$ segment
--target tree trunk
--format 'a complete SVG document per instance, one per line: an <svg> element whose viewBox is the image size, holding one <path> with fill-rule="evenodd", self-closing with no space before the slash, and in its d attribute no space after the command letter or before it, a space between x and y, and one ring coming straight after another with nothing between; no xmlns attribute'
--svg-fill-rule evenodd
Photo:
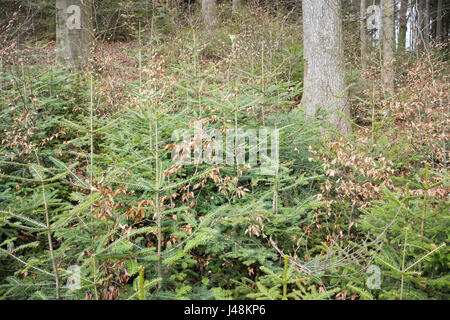
<svg viewBox="0 0 450 320"><path fill-rule="evenodd" d="M394 0L384 0L383 5L383 19L382 36L383 56L382 75L382 79L383 87L386 93L392 94L394 89L394 79L395 75L394 68L394 49L395 41L394 18L394 13L395 9L394 4Z"/></svg>
<svg viewBox="0 0 450 320"><path fill-rule="evenodd" d="M448 35L450 31L449 29L450 29L448 18L447 18L445 22L445 24L443 28L444 32L442 36L443 37L443 41L444 43L448 42Z"/></svg>
<svg viewBox="0 0 450 320"><path fill-rule="evenodd" d="M438 43L442 43L443 38L441 37L443 36L442 11L443 11L442 0L438 0L437 8L437 12L436 31L436 42Z"/></svg>
<svg viewBox="0 0 450 320"><path fill-rule="evenodd" d="M202 0L202 13L204 24L209 28L213 26L216 22L216 1L214 0Z"/></svg>
<svg viewBox="0 0 450 320"><path fill-rule="evenodd" d="M368 44L367 23L367 16L366 18L367 10L367 5L366 0L360 0L360 43L361 65L361 73L363 73L367 70L368 56Z"/></svg>
<svg viewBox="0 0 450 320"><path fill-rule="evenodd" d="M398 42L398 46L399 50L405 50L406 46L407 22L408 24L408 0L401 0L401 5L399 13L399 29Z"/></svg>
<svg viewBox="0 0 450 320"><path fill-rule="evenodd" d="M417 16L417 35L416 44L417 42L416 49L416 54L418 58L419 53L423 50L424 42L423 32L424 30L424 0L417 0L416 4Z"/></svg>
<svg viewBox="0 0 450 320"><path fill-rule="evenodd" d="M425 0L424 7L424 21L423 26L424 30L423 34L424 40L424 44L426 48L429 48L430 38L430 4L429 0Z"/></svg>
<svg viewBox="0 0 450 320"><path fill-rule="evenodd" d="M232 3L232 12L233 14L237 14L239 10L239 8L241 5L241 0L233 0Z"/></svg>
<svg viewBox="0 0 450 320"><path fill-rule="evenodd" d="M341 0L303 0L304 56L305 69L304 74L304 91L301 104L304 108L306 116L316 117L319 108L324 108L327 115L326 120L332 124L341 134L348 134L351 130L349 105L346 96L346 81L341 12Z"/></svg>
<svg viewBox="0 0 450 320"><path fill-rule="evenodd" d="M79 69L87 65L89 61L90 45L93 39L92 20L92 0L56 0L56 27L57 55L62 61L75 68Z"/></svg>
<svg viewBox="0 0 450 320"><path fill-rule="evenodd" d="M358 13L360 9L360 0L350 0L349 8L352 14L354 13Z"/></svg>

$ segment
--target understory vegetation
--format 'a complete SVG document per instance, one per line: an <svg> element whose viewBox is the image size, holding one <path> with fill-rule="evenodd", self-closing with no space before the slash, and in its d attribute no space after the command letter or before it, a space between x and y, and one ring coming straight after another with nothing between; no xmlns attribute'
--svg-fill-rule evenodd
<svg viewBox="0 0 450 320"><path fill-rule="evenodd" d="M300 105L303 90L302 25L297 13L281 8L268 11L247 7L233 15L229 4L218 6L219 24L207 32L198 22L198 13L183 14L162 6L150 17L135 16L136 23L115 31L111 39L99 39L89 69L78 73L54 62L52 39L27 40L19 47L1 47L3 66L0 77L0 299L448 299L450 282L448 254L449 207L448 196L448 48L445 44L417 56L407 52L398 52L395 96L388 96L380 87L379 60L375 47L366 75L360 73L357 48L349 44L358 34L358 23L350 18L344 21L347 68L353 132L348 137L323 133L328 124L306 118ZM173 132L186 130L192 137L188 148L194 149L199 140L205 150L212 139L206 135L194 136L195 122L216 130L276 128L279 134L279 166L271 175L257 166L198 163L173 163L172 154L177 149Z"/></svg>

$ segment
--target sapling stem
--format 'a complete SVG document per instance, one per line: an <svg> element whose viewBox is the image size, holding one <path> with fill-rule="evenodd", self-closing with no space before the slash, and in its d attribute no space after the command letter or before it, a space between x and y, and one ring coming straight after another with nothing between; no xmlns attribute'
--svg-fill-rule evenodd
<svg viewBox="0 0 450 320"><path fill-rule="evenodd" d="M35 149L35 154L37 161L38 166L38 170L33 168L39 177L41 183L44 206L45 218L47 234L48 241L51 261L52 263L55 280L55 289L56 293L55 295L57 300L61 299L60 298L60 290L59 277L57 265L54 253L54 250L52 242L51 229L49 218L48 206L46 198L46 193L44 180L40 168L40 163L38 155Z"/></svg>

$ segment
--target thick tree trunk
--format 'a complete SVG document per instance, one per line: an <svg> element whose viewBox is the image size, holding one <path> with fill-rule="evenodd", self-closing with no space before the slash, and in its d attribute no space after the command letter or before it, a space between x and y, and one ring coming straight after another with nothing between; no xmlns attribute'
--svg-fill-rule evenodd
<svg viewBox="0 0 450 320"><path fill-rule="evenodd" d="M360 43L361 65L361 72L363 73L367 70L368 58L368 44L367 23L367 16L366 18L367 10L367 5L366 0L360 0Z"/></svg>
<svg viewBox="0 0 450 320"><path fill-rule="evenodd" d="M202 13L204 24L209 28L213 26L215 24L217 19L216 14L216 1L214 0L202 0Z"/></svg>
<svg viewBox="0 0 450 320"><path fill-rule="evenodd" d="M316 117L319 108L324 108L327 115L327 120L339 131L343 134L348 134L351 130L349 105L346 96L346 82L343 35L342 33L341 0L303 0L304 55L305 68L304 73L304 91L301 103L307 116Z"/></svg>
<svg viewBox="0 0 450 320"><path fill-rule="evenodd" d="M394 51L395 41L394 18L394 13L395 9L394 4L394 0L384 0L383 5L383 17L382 38L383 54L382 77L382 81L384 90L388 93L392 94L394 89L394 79L395 75L394 68Z"/></svg>
<svg viewBox="0 0 450 320"><path fill-rule="evenodd" d="M437 43L441 43L443 39L443 34L442 13L443 9L442 0L438 0L437 8L437 12L436 31L436 41Z"/></svg>
<svg viewBox="0 0 450 320"><path fill-rule="evenodd" d="M406 36L407 32L408 14L408 0L401 0L401 5L399 13L399 27L398 44L398 48L403 51L406 47Z"/></svg>
<svg viewBox="0 0 450 320"><path fill-rule="evenodd" d="M79 69L87 65L89 60L90 46L93 38L92 21L92 0L56 0L56 27L57 55L61 60L71 66Z"/></svg>

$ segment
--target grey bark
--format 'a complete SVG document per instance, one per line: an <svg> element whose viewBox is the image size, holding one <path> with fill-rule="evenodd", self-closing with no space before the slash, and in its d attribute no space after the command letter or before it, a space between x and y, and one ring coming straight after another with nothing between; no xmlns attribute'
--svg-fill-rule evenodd
<svg viewBox="0 0 450 320"><path fill-rule="evenodd" d="M93 38L92 21L92 0L56 0L56 30L57 54L61 61L71 66L79 69L87 65L89 61L90 46Z"/></svg>
<svg viewBox="0 0 450 320"><path fill-rule="evenodd" d="M422 51L424 46L423 32L424 28L424 0L416 0L417 20L417 24L416 45L416 55L418 56L420 51Z"/></svg>
<svg viewBox="0 0 450 320"><path fill-rule="evenodd" d="M347 134L351 131L349 106L346 94L346 81L341 12L341 0L303 0L304 54L304 91L301 103L307 117L317 117L317 111L321 108L325 108L326 118L341 134Z"/></svg>
<svg viewBox="0 0 450 320"><path fill-rule="evenodd" d="M360 44L361 66L361 70L363 74L367 70L368 58L368 45L367 22L367 16L366 18L367 5L366 0L360 0Z"/></svg>
<svg viewBox="0 0 450 320"><path fill-rule="evenodd" d="M436 31L436 41L437 43L441 43L443 39L443 30L442 17L442 13L443 9L442 0L438 0L437 8L437 12Z"/></svg>
<svg viewBox="0 0 450 320"><path fill-rule="evenodd" d="M424 7L424 30L423 34L424 40L424 45L427 47L425 48L429 48L430 38L430 4L429 0L425 0Z"/></svg>
<svg viewBox="0 0 450 320"><path fill-rule="evenodd" d="M406 47L406 43L407 25L408 19L407 14L408 4L408 0L401 0L401 5L399 13L399 29L398 44L398 48L403 51Z"/></svg>
<svg viewBox="0 0 450 320"><path fill-rule="evenodd" d="M217 21L216 12L216 1L214 0L202 0L202 11L203 21L205 25L209 28L213 26L216 22Z"/></svg>
<svg viewBox="0 0 450 320"><path fill-rule="evenodd" d="M384 0L383 5L383 19L382 38L383 54L382 77L382 81L384 90L388 93L392 94L394 89L394 79L395 75L394 68L394 51L395 41L394 18L394 10L395 12L394 0Z"/></svg>

